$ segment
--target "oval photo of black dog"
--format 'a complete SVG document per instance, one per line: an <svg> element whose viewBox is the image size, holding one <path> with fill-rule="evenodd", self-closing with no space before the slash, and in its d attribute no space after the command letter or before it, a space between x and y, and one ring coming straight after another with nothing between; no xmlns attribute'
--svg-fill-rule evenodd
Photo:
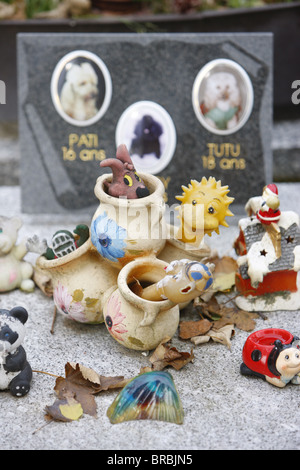
<svg viewBox="0 0 300 470"><path fill-rule="evenodd" d="M242 128L249 118L252 111L254 98L251 80L245 70L237 63L228 59L217 59L210 62L203 67L197 75L193 85L192 98L193 106L196 116L200 122L206 129L215 134L224 135L232 134Z"/></svg>
<svg viewBox="0 0 300 470"><path fill-rule="evenodd" d="M65 55L58 63L55 68L52 76L51 85L51 94L53 103L57 111L65 121L77 126L87 126L96 122L104 115L108 108L111 100L112 90L112 84L109 72L103 61L96 55L88 51L78 50Z"/></svg>
<svg viewBox="0 0 300 470"><path fill-rule="evenodd" d="M116 130L116 145L125 144L128 149L133 162L137 170L154 174L160 173L171 161L175 151L176 145L176 130L173 121L168 113L163 107L156 103L151 101L141 101L133 104L126 109L121 116L118 122Z"/></svg>

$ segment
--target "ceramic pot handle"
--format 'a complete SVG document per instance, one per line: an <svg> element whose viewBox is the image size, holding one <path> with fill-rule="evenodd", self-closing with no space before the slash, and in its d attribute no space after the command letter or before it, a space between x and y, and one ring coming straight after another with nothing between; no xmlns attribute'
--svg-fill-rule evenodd
<svg viewBox="0 0 300 470"><path fill-rule="evenodd" d="M162 305L159 305L159 301L156 306L154 301L153 303L152 303L148 305L143 305L144 312L144 316L142 321L140 322L139 326L143 327L152 325L156 319L157 316L162 309ZM163 302L167 302L163 309L164 310L174 307L175 304L169 300Z"/></svg>
<svg viewBox="0 0 300 470"><path fill-rule="evenodd" d="M147 306L144 313L144 317L139 326L143 327L145 326L149 326L153 324L160 310L160 306L155 306L150 305L152 306Z"/></svg>

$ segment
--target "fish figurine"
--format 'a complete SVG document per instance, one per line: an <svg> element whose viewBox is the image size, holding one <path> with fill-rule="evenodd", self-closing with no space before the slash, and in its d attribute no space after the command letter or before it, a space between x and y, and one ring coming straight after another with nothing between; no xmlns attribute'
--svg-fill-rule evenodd
<svg viewBox="0 0 300 470"><path fill-rule="evenodd" d="M190 301L203 294L213 283L213 272L215 267L213 263L201 263L197 261L193 261L188 259L183 259L179 260L174 260L165 268L166 276L156 283L144 288L139 295L146 300L156 301L168 299L177 304Z"/></svg>

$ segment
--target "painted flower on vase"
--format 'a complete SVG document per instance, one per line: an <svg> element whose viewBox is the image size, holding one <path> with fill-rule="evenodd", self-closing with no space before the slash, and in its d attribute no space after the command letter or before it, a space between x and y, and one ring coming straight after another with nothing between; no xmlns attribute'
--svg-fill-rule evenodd
<svg viewBox="0 0 300 470"><path fill-rule="evenodd" d="M127 231L122 227L117 225L115 221L107 217L107 213L105 212L98 216L93 222L91 228L91 240L94 245L99 253L104 257L112 261L116 262L125 255L125 251L123 250L126 245L124 241L127 236Z"/></svg>
<svg viewBox="0 0 300 470"><path fill-rule="evenodd" d="M107 313L105 319L106 326L113 337L118 340L123 341L122 335L128 331L122 322L126 317L121 311L121 304L118 300L117 295L112 295L108 302L107 309Z"/></svg>
<svg viewBox="0 0 300 470"><path fill-rule="evenodd" d="M79 302L73 302L72 304L73 298L68 292L65 286L64 286L59 282L57 286L56 286L54 290L53 295L54 302L58 310L61 314L69 316L72 319L81 322L87 322L84 314L84 309L83 305Z"/></svg>

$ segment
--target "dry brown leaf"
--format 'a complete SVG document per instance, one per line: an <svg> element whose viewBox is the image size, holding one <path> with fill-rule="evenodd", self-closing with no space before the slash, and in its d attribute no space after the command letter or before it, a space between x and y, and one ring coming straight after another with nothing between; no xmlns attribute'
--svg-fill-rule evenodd
<svg viewBox="0 0 300 470"><path fill-rule="evenodd" d="M215 297L212 297L209 301L205 302L199 298L196 298L194 302L194 306L201 317L204 316L208 318L209 320L213 321L218 319L221 317L220 310L220 306L218 302Z"/></svg>
<svg viewBox="0 0 300 470"><path fill-rule="evenodd" d="M153 353L149 358L152 365L151 368L147 367L143 368L143 372L151 371L156 370L162 370L166 367L170 366L178 370L188 363L193 361L194 357L193 351L192 349L190 353L178 351L175 347L173 347L169 344L170 338L165 338L157 347Z"/></svg>
<svg viewBox="0 0 300 470"><path fill-rule="evenodd" d="M259 314L238 309L237 307L227 307L223 304L219 304L215 297L212 297L208 302L204 302L199 299L195 299L194 304L195 308L201 316L205 316L213 322L212 326L217 329L221 328L228 324L233 324L240 329L248 332L254 329L256 324L254 319L259 318Z"/></svg>
<svg viewBox="0 0 300 470"><path fill-rule="evenodd" d="M77 364L73 362L69 362L69 363L75 371L78 366L83 378L95 384L100 386L100 379L99 374L92 369L89 368L80 364Z"/></svg>
<svg viewBox="0 0 300 470"><path fill-rule="evenodd" d="M141 367L140 370L140 374L141 374L153 371L152 367L148 366L144 366L146 367Z"/></svg>
<svg viewBox="0 0 300 470"><path fill-rule="evenodd" d="M202 335L200 336L199 336L191 338L191 341L196 345L207 343L210 339L210 336L208 335Z"/></svg>
<svg viewBox="0 0 300 470"><path fill-rule="evenodd" d="M214 274L214 282L212 288L215 291L220 291L224 292L230 290L235 284L235 275L238 269L237 261L229 256L225 256L221 258L219 256L215 256L211 258L210 257L209 262L211 262L215 265Z"/></svg>
<svg viewBox="0 0 300 470"><path fill-rule="evenodd" d="M214 322L214 328L219 329L226 325L230 324L234 324L238 329L249 332L255 328L256 324L255 319L260 317L257 313L253 312L249 312L235 308L230 308L223 306L220 307L220 312L223 317L219 320Z"/></svg>
<svg viewBox="0 0 300 470"><path fill-rule="evenodd" d="M118 388L122 388L132 379L126 379L122 376L110 377L100 376L101 388L102 389L98 391L105 391Z"/></svg>
<svg viewBox="0 0 300 470"><path fill-rule="evenodd" d="M234 334L234 325L230 324L232 325L226 325L219 329L212 328L206 335L199 336L191 338L191 341L196 345L203 344L207 342L211 339L216 342L217 342L221 343L225 345L230 349L231 347L231 343L230 339Z"/></svg>
<svg viewBox="0 0 300 470"><path fill-rule="evenodd" d="M212 324L209 320L205 319L201 319L203 320L195 321L182 321L179 326L180 328L179 333L179 337L182 339L189 339L195 336L197 336L202 335L208 332L212 326Z"/></svg>
<svg viewBox="0 0 300 470"><path fill-rule="evenodd" d="M230 324L228 324L217 330L213 328L209 331L209 335L213 341L218 342L219 342L225 345L230 349L231 347L231 343L230 339L234 334L234 325Z"/></svg>
<svg viewBox="0 0 300 470"><path fill-rule="evenodd" d="M238 267L237 261L234 258L227 256L220 257L216 255L210 258L209 261L215 265L214 272L214 274L226 274L237 271Z"/></svg>
<svg viewBox="0 0 300 470"><path fill-rule="evenodd" d="M83 412L82 405L73 398L65 398L63 399L58 399L50 406L46 406L46 419L51 420L69 422L69 421L78 420L82 416Z"/></svg>
<svg viewBox="0 0 300 470"><path fill-rule="evenodd" d="M126 379L122 376L108 377L100 375L92 369L89 368L81 364L77 364L73 362L68 363L71 365L73 369L78 368L82 374L83 378L94 384L96 388L98 394L101 391L105 391L109 389L119 388L123 388L127 383L131 379Z"/></svg>
<svg viewBox="0 0 300 470"><path fill-rule="evenodd" d="M88 414L92 416L96 417L97 411L94 395L102 391L114 388L122 388L129 381L122 376L112 377L101 376L93 370L78 363L71 363L67 362L65 366L65 377L57 377L54 389L58 396L58 400L55 401L53 405L46 407L47 414L46 417L56 420L68 421L80 418L80 409L82 409L82 413Z"/></svg>
<svg viewBox="0 0 300 470"><path fill-rule="evenodd" d="M79 364L76 364L75 370L69 362L65 366L65 377L57 377L54 389L60 399L63 399L73 397L80 403L83 409L83 412L92 416L96 416L97 414L94 396L100 389L100 384L94 383L88 379L85 378L81 372Z"/></svg>
<svg viewBox="0 0 300 470"><path fill-rule="evenodd" d="M134 278L134 280L129 286L133 293L137 295L137 296L141 296L142 292L143 292L143 288L139 280L138 280Z"/></svg>

